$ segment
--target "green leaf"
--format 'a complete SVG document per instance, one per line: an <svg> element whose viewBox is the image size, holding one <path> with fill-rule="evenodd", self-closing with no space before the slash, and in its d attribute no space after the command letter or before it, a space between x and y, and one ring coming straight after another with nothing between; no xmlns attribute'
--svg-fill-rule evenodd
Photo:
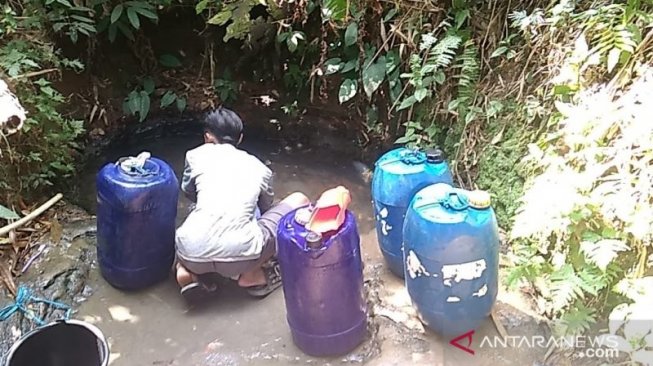
<svg viewBox="0 0 653 366"><path fill-rule="evenodd" d="M139 18L134 8L128 8L127 11L127 15L129 20L131 24L135 29L139 29L140 27L140 23Z"/></svg>
<svg viewBox="0 0 653 366"><path fill-rule="evenodd" d="M373 127L378 121L378 110L375 105L367 108L366 114L366 118L367 126L369 127Z"/></svg>
<svg viewBox="0 0 653 366"><path fill-rule="evenodd" d="M134 36L130 28L126 26L124 22L120 21L116 23L115 23L120 31L130 40L133 41L135 40Z"/></svg>
<svg viewBox="0 0 653 366"><path fill-rule="evenodd" d="M370 99L373 94L383 82L385 78L386 72L386 68L385 59L384 59L369 66L364 70L362 75L363 83L363 87L366 94Z"/></svg>
<svg viewBox="0 0 653 366"><path fill-rule="evenodd" d="M183 112L185 109L187 105L187 102L185 98L181 97L177 97L176 102L177 110L178 108L179 112Z"/></svg>
<svg viewBox="0 0 653 366"><path fill-rule="evenodd" d="M450 101L448 105L448 111L451 112L452 112L456 111L460 103L460 100L458 99L454 99Z"/></svg>
<svg viewBox="0 0 653 366"><path fill-rule="evenodd" d="M85 35L89 35L92 33L97 33L97 32L96 28L92 25L87 24L83 23L78 23L78 27L80 28L80 32L87 34Z"/></svg>
<svg viewBox="0 0 653 366"><path fill-rule="evenodd" d="M138 109L139 115L139 122L141 122L145 120L149 112L150 108L150 100L149 96L145 91L141 91L140 94L140 98L139 111Z"/></svg>
<svg viewBox="0 0 653 366"><path fill-rule="evenodd" d="M347 79L343 81L340 87L339 94L339 99L340 105L352 99L357 93L358 84L356 80L352 79Z"/></svg>
<svg viewBox="0 0 653 366"><path fill-rule="evenodd" d="M612 72L617 65L622 51L618 48L613 48L609 51L607 59L607 70L608 72Z"/></svg>
<svg viewBox="0 0 653 366"><path fill-rule="evenodd" d="M324 0L322 7L322 14L324 18L329 19L333 21L342 21L345 19L347 6L347 0Z"/></svg>
<svg viewBox="0 0 653 366"><path fill-rule="evenodd" d="M232 17L232 11L228 9L225 9L215 15L207 21L208 24L217 25L221 26L227 23Z"/></svg>
<svg viewBox="0 0 653 366"><path fill-rule="evenodd" d="M400 78L399 79L400 69L396 68L394 72L390 75L388 75L389 86L390 86L389 92L392 103L395 103L401 95L403 89L403 85Z"/></svg>
<svg viewBox="0 0 653 366"><path fill-rule="evenodd" d="M288 50L292 53L294 53L297 49L298 48L298 44L296 40L292 37L288 37L286 44L287 43Z"/></svg>
<svg viewBox="0 0 653 366"><path fill-rule="evenodd" d="M469 17L470 13L469 9L464 9L466 10L461 10L456 12L455 15L456 29L460 29L463 24L468 17Z"/></svg>
<svg viewBox="0 0 653 366"><path fill-rule="evenodd" d="M287 41L288 37L290 36L290 32L282 32L277 35L277 42L282 43L286 41Z"/></svg>
<svg viewBox="0 0 653 366"><path fill-rule="evenodd" d="M425 88L419 88L415 90L414 96L417 102L420 102L426 98L428 94L428 90Z"/></svg>
<svg viewBox="0 0 653 366"><path fill-rule="evenodd" d="M159 61L162 65L169 68L173 68L182 66L182 64L180 60L175 56L170 54L162 54L164 55L160 56Z"/></svg>
<svg viewBox="0 0 653 366"><path fill-rule="evenodd" d="M389 11L388 12L384 18L383 21L385 23L391 20L396 15L398 11L397 8L394 8Z"/></svg>
<svg viewBox="0 0 653 366"><path fill-rule="evenodd" d="M500 56L508 51L508 47L504 46L500 46L491 54L490 58L494 58Z"/></svg>
<svg viewBox="0 0 653 366"><path fill-rule="evenodd" d="M122 4L118 4L112 11L110 19L111 19L111 23L115 23L121 16L123 11L123 6Z"/></svg>
<svg viewBox="0 0 653 366"><path fill-rule="evenodd" d="M618 232L613 228L609 227L605 227L601 232L601 236L604 238L609 239L613 239L617 237L618 236Z"/></svg>
<svg viewBox="0 0 653 366"><path fill-rule="evenodd" d="M414 140L414 133L410 134L406 134L406 135L399 138L393 143L397 144L405 144L410 142Z"/></svg>
<svg viewBox="0 0 653 366"><path fill-rule="evenodd" d="M76 44L78 40L78 35L77 31L73 30L72 29L69 33L69 36L73 44ZM85 31L80 29L79 32L84 33L85 33Z"/></svg>
<svg viewBox="0 0 653 366"><path fill-rule="evenodd" d="M158 20L158 17L156 13L149 9L146 9L138 7L134 7L133 9L138 13L143 16L150 19L154 20Z"/></svg>
<svg viewBox="0 0 653 366"><path fill-rule="evenodd" d="M237 39L241 40L245 39L250 31L252 24L248 16L241 18L237 18L234 12L235 20L227 26L226 33L223 39L225 43L232 39Z"/></svg>
<svg viewBox="0 0 653 366"><path fill-rule="evenodd" d="M301 32L293 32L292 35L287 38L287 45L290 52L293 53L297 50L299 42L299 40L304 40L305 38L304 34Z"/></svg>
<svg viewBox="0 0 653 366"><path fill-rule="evenodd" d="M151 94L154 90L155 88L155 84L151 77L147 77L143 82L143 87L147 94Z"/></svg>
<svg viewBox="0 0 653 366"><path fill-rule="evenodd" d="M358 64L358 59L353 59L355 60L350 60L344 64L340 71L341 74L344 74L355 69Z"/></svg>
<svg viewBox="0 0 653 366"><path fill-rule="evenodd" d="M127 108L130 114L134 114L139 111L140 105L140 100L141 98L139 93L135 91L133 91L129 94L128 99Z"/></svg>
<svg viewBox="0 0 653 366"><path fill-rule="evenodd" d="M163 108L167 107L173 103L176 99L177 97L175 93L171 91L167 91L163 96L160 103L161 108Z"/></svg>
<svg viewBox="0 0 653 366"><path fill-rule="evenodd" d="M414 95L409 97L405 98L398 108L397 107L397 111L400 111L408 108L415 104L417 101Z"/></svg>
<svg viewBox="0 0 653 366"><path fill-rule="evenodd" d="M565 96L571 94L575 90L568 85L555 85L553 89L554 96L555 95Z"/></svg>
<svg viewBox="0 0 653 366"><path fill-rule="evenodd" d="M207 8L208 4L208 0L202 0L195 6L196 14L200 14L201 13Z"/></svg>
<svg viewBox="0 0 653 366"><path fill-rule="evenodd" d="M0 219L8 220L19 219L20 217L12 210L0 204Z"/></svg>
<svg viewBox="0 0 653 366"><path fill-rule="evenodd" d="M70 8L74 7L73 6L68 0L57 0L57 2L61 4Z"/></svg>
<svg viewBox="0 0 653 366"><path fill-rule="evenodd" d="M345 32L345 38L344 36L345 45L348 47L353 45L357 43L358 37L358 24L355 22L351 22L348 26Z"/></svg>
<svg viewBox="0 0 653 366"><path fill-rule="evenodd" d="M337 72L342 68L341 63L342 63L340 58L332 58L325 61L324 66L325 71L324 73L325 75L329 75L333 74Z"/></svg>
<svg viewBox="0 0 653 366"><path fill-rule="evenodd" d="M602 239L601 235L592 231L584 231L581 236L582 240L585 241L596 242Z"/></svg>
<svg viewBox="0 0 653 366"><path fill-rule="evenodd" d="M397 50L392 50L391 51L387 53L385 58L386 64L386 74L389 76L395 71L401 62L401 59Z"/></svg>
<svg viewBox="0 0 653 366"><path fill-rule="evenodd" d="M123 111L124 114L128 115L132 115L134 113L131 111L130 100L126 98L122 105Z"/></svg>
<svg viewBox="0 0 653 366"><path fill-rule="evenodd" d="M137 1L127 1L125 4L131 7L141 8L145 8L152 9L152 5L151 5L146 1L141 0ZM100 2L102 2L100 3L107 1L105 0L95 0Z"/></svg>
<svg viewBox="0 0 653 366"><path fill-rule="evenodd" d="M434 79L437 84L442 85L444 82L446 78L445 73L440 70L433 75Z"/></svg>
<svg viewBox="0 0 653 366"><path fill-rule="evenodd" d="M465 124L468 124L475 120L477 116L477 113L474 111L468 111L470 112L465 115Z"/></svg>

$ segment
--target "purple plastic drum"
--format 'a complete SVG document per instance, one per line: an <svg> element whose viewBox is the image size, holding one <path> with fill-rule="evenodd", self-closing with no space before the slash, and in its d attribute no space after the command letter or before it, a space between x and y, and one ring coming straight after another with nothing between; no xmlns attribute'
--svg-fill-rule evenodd
<svg viewBox="0 0 653 366"><path fill-rule="evenodd" d="M323 236L310 232L301 224L295 220L296 210L282 218L278 231L278 256L281 268L288 323L291 330L294 343L306 354L314 356L334 356L344 354L356 348L365 338L367 329L367 311L364 293L360 239L354 215L347 210L345 222L336 232L328 233Z"/></svg>

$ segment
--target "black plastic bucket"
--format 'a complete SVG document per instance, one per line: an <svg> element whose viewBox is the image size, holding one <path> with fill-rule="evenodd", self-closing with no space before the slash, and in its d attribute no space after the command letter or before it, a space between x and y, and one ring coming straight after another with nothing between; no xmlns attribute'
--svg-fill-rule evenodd
<svg viewBox="0 0 653 366"><path fill-rule="evenodd" d="M61 320L36 329L28 333L13 345L6 356L4 366L108 366L109 358L109 349L105 337L97 327L81 321L73 320Z"/></svg>

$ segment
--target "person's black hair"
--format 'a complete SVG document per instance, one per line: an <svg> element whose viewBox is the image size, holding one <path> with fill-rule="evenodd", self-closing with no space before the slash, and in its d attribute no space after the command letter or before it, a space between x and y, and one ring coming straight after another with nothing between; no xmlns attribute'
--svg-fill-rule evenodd
<svg viewBox="0 0 653 366"><path fill-rule="evenodd" d="M218 108L208 113L202 121L202 126L205 132L212 134L215 137L222 143L228 143L233 145L237 145L243 130L243 123L239 116L234 112L226 108L218 107Z"/></svg>

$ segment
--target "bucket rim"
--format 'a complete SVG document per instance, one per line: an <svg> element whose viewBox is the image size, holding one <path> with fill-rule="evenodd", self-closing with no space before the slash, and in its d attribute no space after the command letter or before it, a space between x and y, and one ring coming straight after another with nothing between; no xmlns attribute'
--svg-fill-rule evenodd
<svg viewBox="0 0 653 366"><path fill-rule="evenodd" d="M104 357L100 366L108 366L110 353L106 338L100 329L96 326L90 323L84 321L73 319L61 319L49 323L43 326L34 329L21 336L9 349L4 357L4 360L0 359L3 362L1 366L9 366L9 362L18 348L27 339L33 335L47 328L55 326L63 323L67 325L73 325L80 326L90 331L98 340L101 345L100 347Z"/></svg>

